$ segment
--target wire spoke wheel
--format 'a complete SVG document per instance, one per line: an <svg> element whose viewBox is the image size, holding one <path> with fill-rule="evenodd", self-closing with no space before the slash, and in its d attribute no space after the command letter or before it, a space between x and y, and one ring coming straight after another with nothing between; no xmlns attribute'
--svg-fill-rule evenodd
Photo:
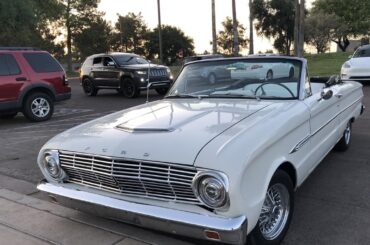
<svg viewBox="0 0 370 245"><path fill-rule="evenodd" d="M263 236L267 240L273 240L277 238L281 233L284 229L287 223L289 215L290 209L290 195L288 189L282 184L278 183L273 185L268 189L259 219L259 228Z"/></svg>

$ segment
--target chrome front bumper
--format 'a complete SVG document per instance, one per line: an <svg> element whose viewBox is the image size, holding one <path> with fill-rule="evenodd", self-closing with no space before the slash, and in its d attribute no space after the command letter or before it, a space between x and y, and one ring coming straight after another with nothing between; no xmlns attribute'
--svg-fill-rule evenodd
<svg viewBox="0 0 370 245"><path fill-rule="evenodd" d="M203 239L217 241L232 244L245 244L247 233L247 220L245 216L233 218L226 218L210 216L200 214L154 206L129 202L88 192L63 187L48 183L43 181L36 187L40 190L49 193L60 204L79 210L108 218L152 229L179 235L187 236L198 239ZM220 240L213 240L205 235L209 231L218 233Z"/></svg>

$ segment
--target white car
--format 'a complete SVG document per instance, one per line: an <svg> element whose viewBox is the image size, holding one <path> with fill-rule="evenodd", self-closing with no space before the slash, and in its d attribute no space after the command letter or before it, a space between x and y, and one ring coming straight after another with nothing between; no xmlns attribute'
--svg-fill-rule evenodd
<svg viewBox="0 0 370 245"><path fill-rule="evenodd" d="M231 71L231 78L237 79L244 78L267 80L279 78L293 78L295 73L294 65L293 67L289 62L287 63L283 61L279 63L272 63L268 61L264 63L260 62L255 64L254 63L244 64L243 63L239 64L235 64L235 66L228 66Z"/></svg>
<svg viewBox="0 0 370 245"><path fill-rule="evenodd" d="M327 83L309 83L306 60L292 57L254 58L248 57L195 62L185 65L168 95L162 100L145 104L115 113L86 123L59 134L43 146L38 157L38 164L45 178L38 186L39 190L49 193L53 200L65 205L109 218L179 235L233 244L244 244L248 239L257 244L278 244L283 240L292 218L294 206L294 192L333 148L344 151L350 146L352 125L364 110L362 103L363 93L361 83L330 78ZM220 66L231 67L238 63L251 64L290 64L299 76L266 80L251 80L248 76L212 84L190 74L199 66Z"/></svg>
<svg viewBox="0 0 370 245"><path fill-rule="evenodd" d="M359 48L358 48L350 59L343 64L341 70L341 78L344 80L355 80L357 81L366 80L370 81L370 45L366 45Z"/></svg>

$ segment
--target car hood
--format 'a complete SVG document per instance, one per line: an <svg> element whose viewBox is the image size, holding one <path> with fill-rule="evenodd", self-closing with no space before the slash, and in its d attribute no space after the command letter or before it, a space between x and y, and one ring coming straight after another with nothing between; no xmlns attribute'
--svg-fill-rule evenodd
<svg viewBox="0 0 370 245"><path fill-rule="evenodd" d="M351 61L349 61L352 67L353 66L355 68L365 68L370 69L370 57L360 57L358 58L353 58L349 60Z"/></svg>
<svg viewBox="0 0 370 245"><path fill-rule="evenodd" d="M273 102L264 101L231 99L227 100L215 99L168 99L146 104L109 115L86 123L66 131L54 138L45 145L43 149L56 149L91 154L117 157L192 165L202 148L218 136L237 123L256 113L262 113L261 111Z"/></svg>

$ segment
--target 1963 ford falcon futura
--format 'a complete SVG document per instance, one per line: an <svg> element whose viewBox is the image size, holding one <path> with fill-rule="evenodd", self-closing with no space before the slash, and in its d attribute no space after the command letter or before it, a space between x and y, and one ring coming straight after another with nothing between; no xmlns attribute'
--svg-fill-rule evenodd
<svg viewBox="0 0 370 245"><path fill-rule="evenodd" d="M361 84L351 81L342 81L333 77L324 82L309 80L306 59L275 56L251 56L249 57L199 61L186 64L172 88L164 99L114 113L68 130L52 139L41 149L37 161L45 178L37 188L46 192L62 204L109 218L171 233L233 244L243 244L248 241L257 244L279 244L285 235L293 214L295 191L333 147L344 152L351 144L351 126L364 110L362 103L363 94ZM212 82L200 75L203 70L211 70L215 67L224 70L224 76ZM250 67L275 67L274 71L260 70L264 74L249 76L248 71L240 72L240 63ZM284 69L287 75L274 77L274 72L279 67L290 67L294 69Z"/></svg>

